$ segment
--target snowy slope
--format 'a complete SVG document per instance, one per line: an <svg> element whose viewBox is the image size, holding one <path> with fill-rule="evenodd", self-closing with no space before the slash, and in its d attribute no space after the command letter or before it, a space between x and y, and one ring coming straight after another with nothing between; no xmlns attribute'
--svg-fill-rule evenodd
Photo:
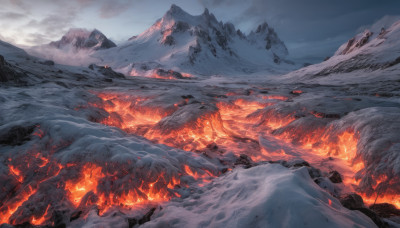
<svg viewBox="0 0 400 228"><path fill-rule="evenodd" d="M284 59L288 54L286 46L279 38L273 29L265 23L259 26L257 30L247 36L235 28L233 24L218 22L214 15L206 9L203 14L196 16L190 15L177 6L173 4L169 11L151 27L140 35L133 37L126 43L116 48L95 53L93 56L102 59L102 64L110 66L128 75L140 75L156 68L170 69L179 71L203 74L211 74L235 72L252 72L267 68L271 70L288 67Z"/></svg>
<svg viewBox="0 0 400 228"><path fill-rule="evenodd" d="M373 78L378 79L381 71L388 72L384 75L393 74L399 70L400 56L400 21L397 21L390 26L385 26L385 20L378 22L370 28L352 38L346 43L341 46L331 58L321 63L309 66L285 75L282 79L293 80L297 80L300 78L318 81L322 81L325 76L333 77L339 74L351 73L352 76L340 76L344 80L360 79L361 76L364 80ZM367 71L368 75L364 76Z"/></svg>
<svg viewBox="0 0 400 228"><path fill-rule="evenodd" d="M144 227L273 227L306 227L310 228L329 227L376 227L371 221L365 220L364 215L356 211L349 211L341 207L340 203L313 183L306 168L290 170L274 163L247 169L237 169L195 193L189 199L185 199L186 203L182 200L169 204L157 215L153 221L146 223Z"/></svg>

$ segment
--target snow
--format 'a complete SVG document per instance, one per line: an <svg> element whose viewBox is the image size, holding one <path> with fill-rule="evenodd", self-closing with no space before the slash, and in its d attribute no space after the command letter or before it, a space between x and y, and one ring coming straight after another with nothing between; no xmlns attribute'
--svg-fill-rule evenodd
<svg viewBox="0 0 400 228"><path fill-rule="evenodd" d="M150 222L146 223L143 227L219 227L223 226L230 227L375 227L375 224L359 212L344 209L337 200L324 191L312 181L306 168L291 170L276 164L267 164L247 169L236 169L230 173L219 178L212 183L197 191L188 198L177 200L165 206Z"/></svg>
<svg viewBox="0 0 400 228"><path fill-rule="evenodd" d="M90 57L95 51L114 47L116 46L112 41L108 40L106 36L99 31L95 29L91 31L85 29L77 28L73 28L68 31L59 41L55 41L45 45L35 46L27 49L29 54L40 58L52 60L60 64L79 66L87 66L92 63L97 62L97 59Z"/></svg>
<svg viewBox="0 0 400 228"><path fill-rule="evenodd" d="M117 47L106 50L99 50L95 48L78 50L73 47L78 37L88 37L88 31L80 29L70 30L61 41L70 39L69 44L55 50L54 45L48 45L32 48L29 53L35 56L53 60L58 63L79 66L83 66L93 63L110 66L117 71L127 75L151 75L154 65L162 69L188 73L196 75L239 74L263 71L271 73L292 70L297 67L285 59L289 55L286 47L271 27L265 26L259 32L253 32L247 36L243 34L239 35L233 25L229 23L218 22L214 15L205 10L203 14L195 16L190 15L177 6L172 5L162 18L158 20L148 29L141 34ZM140 69L140 65L146 65L145 69ZM60 41L52 43L58 45Z"/></svg>
<svg viewBox="0 0 400 228"><path fill-rule="evenodd" d="M331 78L337 74L342 78L347 77L341 81L346 82L355 78L353 75L363 75L372 76L375 80L379 80L379 71L375 73L374 71L381 70L390 72L395 70L398 71L399 67L396 63L398 63L400 42L398 38L400 35L400 21L396 21L389 27L385 31L382 35L379 35L381 31L377 31L371 30L372 34L367 43L360 47L355 47L353 44L351 51L345 54L340 54L348 44L346 43L341 46L336 53L336 54L326 61L303 68L289 73L283 76L282 79L295 81L300 79L309 81L310 82L323 82L326 77L325 76L331 77L326 81L331 82L336 80ZM355 43L365 36L366 31L355 36ZM372 29L376 29L377 26L372 26ZM376 22L381 26L382 22ZM349 77L346 73L352 73Z"/></svg>

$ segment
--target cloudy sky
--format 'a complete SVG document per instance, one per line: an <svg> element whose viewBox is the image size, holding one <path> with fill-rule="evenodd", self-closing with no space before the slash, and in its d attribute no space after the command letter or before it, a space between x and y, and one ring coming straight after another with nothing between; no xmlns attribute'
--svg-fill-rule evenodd
<svg viewBox="0 0 400 228"><path fill-rule="evenodd" d="M400 15L400 0L394 0L251 0L247 1L237 0L0 0L0 39L21 46L28 46L42 44L59 39L70 27L80 27L90 29L97 28L114 41L118 43L142 32L151 25L167 11L172 3L176 4L189 13L194 15L201 14L206 6L221 21L230 21L243 31L248 32L264 21L268 22L278 33L281 38L287 45L293 58L308 57L323 58L332 54L337 47L357 33L386 15Z"/></svg>

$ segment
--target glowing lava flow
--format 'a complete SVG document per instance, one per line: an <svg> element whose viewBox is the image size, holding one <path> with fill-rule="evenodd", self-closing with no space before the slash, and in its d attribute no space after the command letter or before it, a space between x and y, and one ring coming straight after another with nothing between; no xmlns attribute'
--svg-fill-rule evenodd
<svg viewBox="0 0 400 228"><path fill-rule="evenodd" d="M50 205L48 205L45 211L45 212L41 217L37 218L33 217L30 222L32 223L30 224L37 225L41 225L45 223L47 219L48 212Z"/></svg>
<svg viewBox="0 0 400 228"><path fill-rule="evenodd" d="M126 131L134 133L140 128L144 126L153 125L160 121L168 113L164 113L161 109L159 110L153 108L143 107L140 106L140 104L148 99L144 98L125 96L117 94L107 94L103 93L97 95L104 100L104 108L110 115L108 118L103 120L102 123L106 125L115 126L120 128Z"/></svg>
<svg viewBox="0 0 400 228"><path fill-rule="evenodd" d="M0 224L7 223L13 224L10 220L11 216L17 211L19 207L23 205L24 202L28 201L28 200L32 195L36 193L36 190L34 189L29 185L28 185L16 196L7 202L4 202L3 206L0 209Z"/></svg>
<svg viewBox="0 0 400 228"><path fill-rule="evenodd" d="M276 113L274 109L264 109L268 106L274 105L276 102L288 100L288 97L277 95L264 95L258 96L263 102L253 100L237 99L230 102L220 102L216 104L218 111L205 113L193 121L175 129L164 132L154 128L164 117L168 116L167 112L160 109L151 112L145 107L139 106L143 98L129 99L128 95L120 97L111 95L99 94L105 103L104 108L111 116L102 122L108 125L117 126L129 132L138 134L156 142L191 151L205 150L209 147L228 150L237 154L246 153L255 160L264 159L261 155L266 152L258 146L258 137L261 132L270 133L276 129L281 129L296 120L293 114L284 114ZM358 134L351 129L346 130L339 133L323 126L312 130L304 127L286 130L274 136L278 139L304 149L315 155L338 158L348 163L354 173L364 169L364 163L357 155ZM378 194L366 195L361 191L360 193L368 204L376 202L388 202L400 207L398 194L392 194L388 191ZM185 166L185 172L196 179L207 180L202 176ZM359 181L352 176L344 179L345 185L358 185ZM285 152L278 152L277 156L285 156ZM142 125L146 125L146 130L140 130ZM374 192L379 192L375 185ZM236 96L233 92L228 96Z"/></svg>
<svg viewBox="0 0 400 228"><path fill-rule="evenodd" d="M80 208L81 210L95 206L99 209L100 216L112 208L118 208L133 209L140 205L145 205L151 203L158 203L167 201L174 197L180 196L174 189L177 185L186 186L186 182L181 183L180 176L192 176L194 180L198 180L200 186L210 181L214 176L210 171L203 169L196 169L184 164L182 170L174 176L174 174L165 175L163 171L158 173L138 171L128 171L127 167L116 163L108 163L101 165L93 163L85 163L81 166L78 164L67 164L64 166L55 162L48 157L46 166L42 166L40 155L29 156L35 160L26 161L31 164L31 168L35 168L37 173L44 173L44 170L51 170L38 180L33 181L34 187L28 184L25 186L23 173L19 168L10 165L10 175L15 176L15 180L22 181L18 185L24 185L25 187L17 191L18 194L5 201L0 209L0 224L5 223L16 225L27 221L33 225L42 225L51 223L53 218L52 206L49 203L46 208L31 211L31 215L23 215L21 212L23 205L31 200L34 195L40 190L39 185L44 182L49 180L47 186L55 185L55 189L64 186L66 195L75 208ZM62 175L66 185L58 183L60 177L54 180L58 182L51 183L50 178L58 176L64 167L66 168ZM66 174L69 172L75 173L76 177L70 177ZM40 164L35 165L35 161Z"/></svg>
<svg viewBox="0 0 400 228"><path fill-rule="evenodd" d="M110 173L105 171L105 169L98 165L89 163L84 165L81 170L79 179L73 179L66 181L65 189L69 192L70 201L77 207L83 207L95 205L99 208L101 214L108 211L111 207L124 207L128 209L134 208L140 204L165 202L176 196L180 196L172 189L177 185L181 184L179 177L171 177L167 178L163 172L154 177L149 179L142 177L136 177L132 174L127 174L123 177L121 173ZM186 174L193 177L196 180L200 178L203 182L208 182L207 177L213 177L212 173L206 170L200 170L205 173L201 176L197 171L193 171L186 165L184 165ZM109 183L108 189L101 188L105 183ZM117 184L119 178L123 178L123 182ZM122 168L121 172L126 173Z"/></svg>
<svg viewBox="0 0 400 228"><path fill-rule="evenodd" d="M161 173L154 182L147 182L143 180L135 179L132 175L132 179L128 179L128 183L118 186L110 185L112 191L106 191L99 187L108 177L112 180L116 180L117 176L103 172L103 168L94 164L85 164L81 169L81 177L77 180L67 180L65 187L70 193L70 199L76 207L83 205L87 206L92 205L97 205L102 212L106 212L110 207L119 206L131 208L140 203L149 202L160 202L169 200L173 195L167 188L167 186L173 186L180 182L175 179L170 181L166 181ZM91 195L92 192L95 195Z"/></svg>

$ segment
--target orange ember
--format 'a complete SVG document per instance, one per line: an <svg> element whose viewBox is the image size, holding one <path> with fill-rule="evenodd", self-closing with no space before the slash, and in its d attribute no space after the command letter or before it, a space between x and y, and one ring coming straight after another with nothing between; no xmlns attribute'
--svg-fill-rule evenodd
<svg viewBox="0 0 400 228"><path fill-rule="evenodd" d="M48 216L48 210L50 206L49 204L46 209L44 214L40 217L39 218L33 217L32 217L30 222L32 223L30 224L37 225L41 225L45 223L47 219L46 217Z"/></svg>
<svg viewBox="0 0 400 228"><path fill-rule="evenodd" d="M98 96L103 99L104 103L104 108L110 115L108 118L102 121L103 124L118 127L129 132L134 132L141 127L148 125L153 125L160 121L166 114L161 111L154 108L144 107L141 106L142 103L148 99L143 98L139 98L126 96L121 98L118 94L99 94Z"/></svg>
<svg viewBox="0 0 400 228"><path fill-rule="evenodd" d="M66 191L67 189L70 193L70 197L71 201L75 206L79 206L80 203L82 198L89 192L97 193L97 190L98 180L104 176L101 171L101 167L99 167L95 165L89 164L87 164L83 166L81 173L81 179L77 181L79 182L74 182L71 180L67 181L65 185Z"/></svg>
<svg viewBox="0 0 400 228"><path fill-rule="evenodd" d="M12 223L14 222L10 221L10 217L16 212L19 207L23 205L24 202L28 201L28 200L32 195L36 193L36 189L34 189L29 185L25 187L20 192L20 193L13 198L3 203L3 205L0 209L0 224L7 223L14 224Z"/></svg>
<svg viewBox="0 0 400 228"><path fill-rule="evenodd" d="M281 129L296 120L293 113L285 114L277 113L274 109L268 110L264 109L280 101L287 101L289 97L278 95L259 95L257 99L263 101L239 99L228 102L220 102L216 104L218 110L214 112L209 112L186 124L175 129L164 131L159 130L156 126L169 113L159 108L151 109L143 105L143 98L133 98L125 95L99 94L103 101L104 109L111 115L102 121L103 124L119 127L128 132L138 134L156 142L191 151L198 151L210 149L230 151L236 154L246 153L255 160L265 159L265 155L272 155L284 158L291 157L282 149L269 152L259 145L259 136L268 135L274 130ZM358 185L359 181L354 178L353 175L364 168L364 163L357 155L358 134L351 129L338 133L324 127L318 127L314 129L300 129L285 130L277 136L271 135L277 139L310 152L314 155L322 157L332 157L340 159L347 163L353 173L351 179L347 176L343 179L346 185ZM363 195L367 203L375 202L389 202L399 207L399 196L388 193L376 197ZM213 176L208 173L197 173L191 170L188 166L184 166L184 171L198 181L207 182L207 178ZM186 102L174 104L175 110L188 103ZM236 96L236 92L228 92L226 96ZM300 94L303 92L295 90L292 94ZM317 117L324 117L316 113L310 113Z"/></svg>
<svg viewBox="0 0 400 228"><path fill-rule="evenodd" d="M106 191L97 187L109 180L116 180L118 175L105 172L103 168L94 164L87 164L82 167L80 177L78 180L69 180L66 182L65 189L70 192L69 197L71 201L77 207L82 206L97 205L102 213L113 207L125 207L131 209L136 205L144 203L168 201L172 196L174 196L171 190L175 185L180 184L180 180L177 178L166 179L162 172L156 179L147 181L136 178L132 175L130 177L122 186L114 186L111 184L111 191Z"/></svg>

